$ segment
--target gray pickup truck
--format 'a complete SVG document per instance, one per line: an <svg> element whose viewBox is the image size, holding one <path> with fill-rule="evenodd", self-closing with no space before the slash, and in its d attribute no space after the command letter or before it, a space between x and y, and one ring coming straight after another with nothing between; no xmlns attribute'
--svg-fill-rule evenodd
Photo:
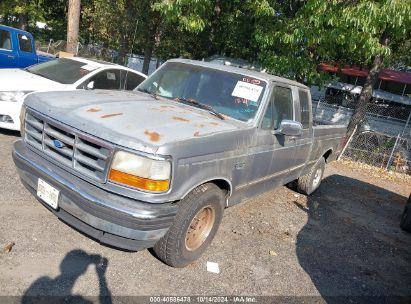
<svg viewBox="0 0 411 304"><path fill-rule="evenodd" d="M22 139L14 144L13 157L22 181L38 200L64 222L102 243L130 250L138 250L152 247L160 259L173 267L183 267L198 258L211 242L220 224L225 208L278 186L297 180L298 191L310 195L320 184L326 163L334 160L340 151L345 131L344 126L316 126L312 120L310 91L306 86L293 81L259 72L190 60L170 60L146 80L133 92L96 91L35 93L27 97L22 113Z"/></svg>

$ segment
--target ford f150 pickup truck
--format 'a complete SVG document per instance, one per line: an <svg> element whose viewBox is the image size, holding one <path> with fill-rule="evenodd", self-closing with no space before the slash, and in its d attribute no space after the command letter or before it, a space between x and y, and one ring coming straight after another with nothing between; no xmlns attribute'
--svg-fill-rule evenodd
<svg viewBox="0 0 411 304"><path fill-rule="evenodd" d="M39 63L54 59L55 56L45 53L36 52L34 37L28 32L2 25L0 25L0 68L24 68Z"/></svg>
<svg viewBox="0 0 411 304"><path fill-rule="evenodd" d="M188 60L178 59L169 61L131 92L88 91L35 93L27 97L22 112L22 139L14 144L13 157L22 181L38 200L63 221L102 243L131 250L153 247L158 257L171 266L182 267L197 259L211 242L221 222L224 209L270 189L297 180L299 192L310 194L319 187L326 163L334 160L339 153L346 128L341 126L316 126L312 120L310 91L306 86L283 78L244 69Z"/></svg>

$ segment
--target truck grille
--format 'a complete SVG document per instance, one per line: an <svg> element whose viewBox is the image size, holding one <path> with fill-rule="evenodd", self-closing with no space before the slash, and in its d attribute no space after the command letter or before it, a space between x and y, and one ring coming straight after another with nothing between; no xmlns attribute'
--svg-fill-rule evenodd
<svg viewBox="0 0 411 304"><path fill-rule="evenodd" d="M60 163L100 182L104 182L106 178L106 174L110 157L113 149L107 144L96 139L79 133L67 126L60 124L31 111L27 111L25 121L25 138L26 142Z"/></svg>

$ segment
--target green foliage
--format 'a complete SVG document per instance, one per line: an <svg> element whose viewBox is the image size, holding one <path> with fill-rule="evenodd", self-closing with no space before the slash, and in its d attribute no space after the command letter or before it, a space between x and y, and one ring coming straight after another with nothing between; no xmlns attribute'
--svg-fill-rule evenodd
<svg viewBox="0 0 411 304"><path fill-rule="evenodd" d="M160 12L166 21L177 24L180 30L185 30L189 32L199 33L205 28L209 20L205 19L213 9L213 1L205 0L158 0L153 3L152 8L154 10Z"/></svg>
<svg viewBox="0 0 411 304"><path fill-rule="evenodd" d="M152 48L154 55L166 59L174 57L184 57L200 59L217 54L253 61L258 61L272 73L311 83L324 83L328 76L316 70L319 62L326 61L363 65L370 64L374 56L382 53L388 65L411 65L410 51L411 1L397 0L326 0L148 0L82 0L80 39L81 43L97 43L109 48L130 52L133 45L133 53L143 54L148 48ZM19 14L27 14L31 31L39 38L46 41L51 38L55 40L65 39L67 23L67 0L0 0L0 21L16 27ZM37 20L47 23L48 29L44 31L36 29L34 25Z"/></svg>
<svg viewBox="0 0 411 304"><path fill-rule="evenodd" d="M273 16L268 16L272 20L277 17L277 22L268 22L264 19L256 32L256 38L261 48L260 58L271 71L298 79L304 79L309 83L322 81L323 77L316 69L317 64L322 61L331 61L363 65L370 64L376 55L382 55L387 58L393 56L396 50L393 46L393 41L401 42L411 27L411 1L393 0L356 1L326 0L308 0L297 13L295 18L288 18L285 13L280 10Z"/></svg>

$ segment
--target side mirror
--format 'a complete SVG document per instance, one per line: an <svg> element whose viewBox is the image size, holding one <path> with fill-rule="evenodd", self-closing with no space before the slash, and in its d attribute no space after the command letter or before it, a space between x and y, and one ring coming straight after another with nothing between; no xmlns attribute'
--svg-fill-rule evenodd
<svg viewBox="0 0 411 304"><path fill-rule="evenodd" d="M302 133L302 124L299 122L291 120L283 120L280 124L280 125L278 129L275 133L278 134L282 134L288 136L300 136Z"/></svg>
<svg viewBox="0 0 411 304"><path fill-rule="evenodd" d="M91 81L87 84L86 89L87 90L93 90L94 88L94 81Z"/></svg>

